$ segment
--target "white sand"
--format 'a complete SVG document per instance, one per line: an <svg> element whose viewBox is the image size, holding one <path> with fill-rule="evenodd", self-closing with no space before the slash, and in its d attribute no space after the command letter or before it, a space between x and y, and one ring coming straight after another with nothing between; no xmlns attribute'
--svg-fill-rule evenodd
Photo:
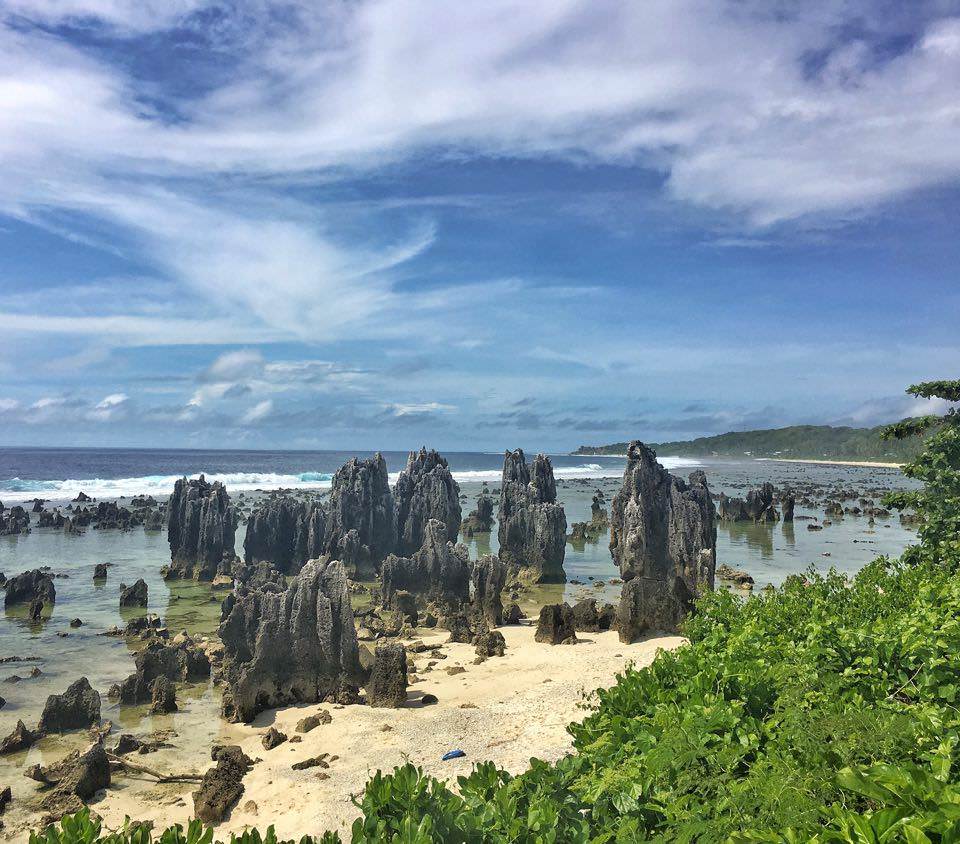
<svg viewBox="0 0 960 844"><path fill-rule="evenodd" d="M250 757L261 760L243 780L246 791L229 818L218 826L218 838L251 826L275 825L279 836L293 838L337 828L344 835L358 814L350 799L378 769L386 771L410 761L432 775L452 780L469 772L474 763L490 759L514 774L526 769L530 756L553 761L571 751L571 740L565 725L585 716L582 706L588 693L611 684L629 662L646 666L660 648L676 648L684 639L675 636L655 638L630 645L619 643L616 633L580 634L580 644L554 647L533 642L533 626L501 627L507 643L507 655L473 666L474 648L463 644L446 644L442 650L449 656L424 673L430 653L416 655L417 672L421 679L408 689L408 706L398 710L354 706L338 708L320 704L265 712L251 725L228 726L223 737L240 745ZM125 775L116 779L104 798L90 805L110 828L121 824L125 816L155 822L157 826L187 822L192 814L192 785L157 785ZM333 720L304 735L301 743L286 742L269 751L262 748L261 736L271 724L292 737L297 720L322 709L329 711ZM324 753L340 757L327 769L291 770L291 764ZM454 747L464 750L467 757L442 763L441 755ZM427 692L437 695L439 703L422 707L418 699ZM152 755L133 757L134 762L160 767ZM447 675L446 667L462 665L466 673ZM26 840L25 831L13 840Z"/></svg>
<svg viewBox="0 0 960 844"><path fill-rule="evenodd" d="M828 459L804 459L782 458L755 458L759 461L769 461L806 464L848 466L880 468L901 468L904 464L893 462L861 461L838 460Z"/></svg>

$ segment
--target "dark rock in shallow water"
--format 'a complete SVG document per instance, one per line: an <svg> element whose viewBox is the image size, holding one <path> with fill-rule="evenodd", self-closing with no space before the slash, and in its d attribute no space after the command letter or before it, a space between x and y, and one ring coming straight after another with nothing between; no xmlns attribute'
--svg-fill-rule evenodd
<svg viewBox="0 0 960 844"><path fill-rule="evenodd" d="M35 569L10 578L6 584L5 606L10 606L22 603L30 603L39 598L45 602L52 604L56 599L56 592L53 580L48 573L40 569Z"/></svg>
<svg viewBox="0 0 960 844"><path fill-rule="evenodd" d="M546 605L541 609L535 634L535 641L552 645L565 644L572 644L578 642L575 632L575 624L573 612L570 606L565 603Z"/></svg>
<svg viewBox="0 0 960 844"><path fill-rule="evenodd" d="M403 706L406 701L407 679L407 670L406 651L401 644L394 643L376 646L375 658L369 681L366 686L368 705L375 707L397 708Z"/></svg>
<svg viewBox="0 0 960 844"><path fill-rule="evenodd" d="M492 531L494 504L490 496L485 489L477 498L477 507L461 522L460 531L465 538L477 533L486 533Z"/></svg>
<svg viewBox="0 0 960 844"><path fill-rule="evenodd" d="M133 585L128 587L124 584L121 584L120 599L119 603L120 607L139 607L146 608L148 604L148 590L146 582L141 578L136 581Z"/></svg>
<svg viewBox="0 0 960 844"><path fill-rule="evenodd" d="M230 721L249 721L261 710L287 704L325 700L352 701L361 677L357 640L344 565L337 561L314 560L308 562L282 593L272 586L257 589L238 587L233 605L219 630L225 648L223 714Z"/></svg>
<svg viewBox="0 0 960 844"><path fill-rule="evenodd" d="M225 487L220 482L208 483L202 474L198 479L181 478L176 483L168 504L168 536L172 562L166 576L170 578L182 577L206 581L213 580L216 575L229 573L229 563L234 559L236 515Z"/></svg>
<svg viewBox="0 0 960 844"><path fill-rule="evenodd" d="M33 731L27 728L22 720L18 720L14 730L0 742L0 755L4 755L28 749L33 745L39 736Z"/></svg>
<svg viewBox="0 0 960 844"><path fill-rule="evenodd" d="M333 479L329 504L326 538L326 550L332 559L340 559L351 576L358 578L371 577L378 566L396 547L396 529L394 500L390 488L386 464L381 454L377 453L373 458L364 460L352 459L338 470ZM352 538L347 535L354 531Z"/></svg>
<svg viewBox="0 0 960 844"><path fill-rule="evenodd" d="M308 504L291 497L283 496L265 502L253 511L248 521L244 545L244 559L247 564L268 560L280 571L289 574L296 574L307 560L317 558L325 552L326 511L318 501Z"/></svg>
<svg viewBox="0 0 960 844"><path fill-rule="evenodd" d="M99 724L101 715L101 701L99 693L93 689L86 677L81 677L69 686L65 692L48 696L36 731L42 734L59 733L75 729L80 729Z"/></svg>
<svg viewBox="0 0 960 844"><path fill-rule="evenodd" d="M794 514L796 501L794 495L787 493L781 500L782 516L784 523L789 523L794 521Z"/></svg>
<svg viewBox="0 0 960 844"><path fill-rule="evenodd" d="M723 492L719 497L717 508L717 517L722 521L738 521L771 522L776 521L781 517L774 506L774 486L769 482L763 484L761 488L749 490L745 499L735 498L729 498Z"/></svg>
<svg viewBox="0 0 960 844"><path fill-rule="evenodd" d="M30 516L22 506L18 505L4 511L0 511L0 536L7 535L15 535L26 534L30 532Z"/></svg>
<svg viewBox="0 0 960 844"><path fill-rule="evenodd" d="M473 591L473 600L476 614L484 619L486 624L492 627L500 626L503 622L502 590L505 584L507 574L505 566L497 556L485 555L473 565L472 573Z"/></svg>
<svg viewBox="0 0 960 844"><path fill-rule="evenodd" d="M37 597L31 601L28 613L29 619L33 622L37 622L41 621L43 611L45 603L43 598Z"/></svg>
<svg viewBox="0 0 960 844"><path fill-rule="evenodd" d="M435 451L423 448L418 452L410 452L406 466L399 476L393 492L395 506L397 537L396 554L409 555L419 550L424 543L426 525L432 519L438 520L446 526L447 536L455 541L459 527L462 513L459 501L459 487L449 470L447 461Z"/></svg>
<svg viewBox="0 0 960 844"><path fill-rule="evenodd" d="M550 459L539 453L529 469L522 449L505 453L500 500L498 537L500 544L499 556L503 560L530 571L537 582L566 582L563 567L566 541L566 521L562 505L556 502L556 486Z"/></svg>
<svg viewBox="0 0 960 844"><path fill-rule="evenodd" d="M624 588L619 616L620 634L623 642L649 627L674 632L698 593L713 588L716 559L715 511L704 474L698 471L691 474L689 485L667 472L656 460L654 453L640 442L630 444L622 488L613 500L611 518L611 553L625 581L642 580L647 585Z"/></svg>
<svg viewBox="0 0 960 844"><path fill-rule="evenodd" d="M107 564L101 563L95 565L94 573L93 576L94 580L102 580L107 578L108 574L108 568Z"/></svg>
<svg viewBox="0 0 960 844"><path fill-rule="evenodd" d="M177 711L176 695L173 683L165 676L161 676L153 680L150 686L151 690L151 712L157 714L165 714Z"/></svg>
<svg viewBox="0 0 960 844"><path fill-rule="evenodd" d="M151 642L135 656L135 672L127 677L120 685L120 701L125 704L137 704L151 701L153 696L153 682L161 676L173 681L197 681L207 679L210 673L210 662L206 654L190 640L169 644L157 641Z"/></svg>
<svg viewBox="0 0 960 844"><path fill-rule="evenodd" d="M199 788L193 795L195 816L206 823L216 824L223 819L244 793L243 778L253 765L253 761L242 752L239 747L231 746L220 750L217 755L216 765L205 773Z"/></svg>

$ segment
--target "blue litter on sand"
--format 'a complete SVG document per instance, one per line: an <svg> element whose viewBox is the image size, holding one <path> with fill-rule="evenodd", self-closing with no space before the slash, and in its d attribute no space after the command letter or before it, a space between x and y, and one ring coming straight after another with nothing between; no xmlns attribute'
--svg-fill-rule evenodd
<svg viewBox="0 0 960 844"><path fill-rule="evenodd" d="M462 750L458 749L454 749L444 754L441 761L446 761L458 758L466 757L466 753Z"/></svg>

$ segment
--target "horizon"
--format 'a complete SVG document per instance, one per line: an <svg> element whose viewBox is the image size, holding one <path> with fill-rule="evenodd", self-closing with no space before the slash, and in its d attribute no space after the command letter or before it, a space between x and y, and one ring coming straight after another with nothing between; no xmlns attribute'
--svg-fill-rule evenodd
<svg viewBox="0 0 960 844"><path fill-rule="evenodd" d="M412 439L444 451L492 451L496 442L534 442L554 453L635 439L658 443L801 424L863 426L949 409L950 403L904 396L905 385L948 376L960 366L957 216L960 212L960 126L954 117L960 78L960 3L819 0L793 8L753 2L491 3L475 7L389 0L355 3L78 0L10 0L0 12L0 333L0 426L9 445L209 449L228 440L248 450L340 450L361 438L401 452Z"/></svg>

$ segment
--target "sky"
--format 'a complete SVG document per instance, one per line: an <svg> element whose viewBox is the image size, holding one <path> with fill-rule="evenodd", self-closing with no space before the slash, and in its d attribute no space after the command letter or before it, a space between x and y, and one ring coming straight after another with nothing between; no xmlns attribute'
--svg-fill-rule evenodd
<svg viewBox="0 0 960 844"><path fill-rule="evenodd" d="M637 438L656 441L799 423L871 425L942 407L905 396L908 383L960 375L960 1L776 0L488 0L476 4L416 0L0 0L0 444L187 447L499 450L517 446L553 450Z"/></svg>

